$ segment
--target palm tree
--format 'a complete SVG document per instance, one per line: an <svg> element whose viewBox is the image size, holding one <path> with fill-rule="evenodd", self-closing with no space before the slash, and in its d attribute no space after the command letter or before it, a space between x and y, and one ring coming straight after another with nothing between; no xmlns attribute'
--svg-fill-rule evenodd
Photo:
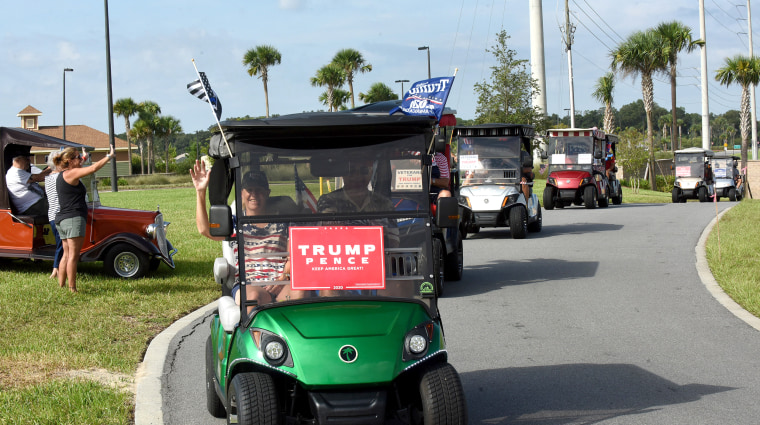
<svg viewBox="0 0 760 425"><path fill-rule="evenodd" d="M343 110L347 109L345 104L348 100L351 94L347 91L339 88L334 88L332 95L332 104L328 104L328 92L326 91L320 95L319 100L324 104L330 107L333 111Z"/></svg>
<svg viewBox="0 0 760 425"><path fill-rule="evenodd" d="M650 188L656 191L654 144L652 118L652 111L654 103L652 75L656 72L663 72L666 68L669 52L666 48L663 39L651 30L645 32L639 31L633 34L616 47L610 54L612 59L611 67L614 72L620 71L624 77L629 75L633 77L640 74L644 107L646 112L647 130L647 136L649 148L649 174Z"/></svg>
<svg viewBox="0 0 760 425"><path fill-rule="evenodd" d="M353 49L342 49L333 58L332 63L340 66L345 72L351 99L351 108L355 108L353 83L354 73L356 72L363 73L372 71L372 65L367 63L361 54L361 53Z"/></svg>
<svg viewBox="0 0 760 425"><path fill-rule="evenodd" d="M157 136L158 136L164 139L165 156L165 172L169 173L169 160L170 142L169 137L174 134L182 132L182 128L178 119L169 115L158 117L157 124Z"/></svg>
<svg viewBox="0 0 760 425"><path fill-rule="evenodd" d="M706 43L700 39L694 40L692 34L691 29L678 21L660 23L654 30L664 41L668 48L668 60L671 89L671 129L676 128L677 124L676 107L676 78L677 74L676 69L678 53L682 51L690 52ZM671 130L671 150L681 149L676 142L675 132Z"/></svg>
<svg viewBox="0 0 760 425"><path fill-rule="evenodd" d="M614 86L615 86L614 75L611 71L598 79L595 90L592 94L593 97L599 101L604 103L605 107L604 122L604 131L611 134L614 130L614 116L612 107Z"/></svg>
<svg viewBox="0 0 760 425"><path fill-rule="evenodd" d="M153 138L158 132L159 127L158 116L161 112L160 106L156 103L151 101L144 101L139 104L140 109L138 112L138 121L142 121L148 130L144 137L147 142L148 157L147 160L147 168L148 174L152 174L154 171Z"/></svg>
<svg viewBox="0 0 760 425"><path fill-rule="evenodd" d="M358 98L362 101L367 104L381 101L394 100L398 100L398 95L388 86L381 82L377 82L372 85L366 94L364 93L359 93Z"/></svg>
<svg viewBox="0 0 760 425"><path fill-rule="evenodd" d="M756 86L760 80L760 58L754 56L750 57L741 55L737 55L732 58L726 58L726 62L724 67L717 70L715 79L721 84L728 87L735 82L741 86L742 90L740 112L741 152L741 169L747 167L747 151L749 134L750 116L750 86Z"/></svg>
<svg viewBox="0 0 760 425"><path fill-rule="evenodd" d="M327 102L322 102L329 106L329 111L332 112L334 103L333 93L336 88L340 88L344 83L346 79L346 74L343 68L335 64L331 63L322 67L317 71L316 76L311 78L311 82L312 86L327 87Z"/></svg>
<svg viewBox="0 0 760 425"><path fill-rule="evenodd" d="M140 156L141 174L146 174L144 158L144 146L143 141L146 140L151 131L146 122L139 119L134 123L131 131L133 136L138 144L140 151Z"/></svg>
<svg viewBox="0 0 760 425"><path fill-rule="evenodd" d="M270 116L269 112L268 93L269 68L273 66L281 63L281 54L275 47L268 45L259 45L253 49L249 49L245 54L243 60L243 65L247 66L247 71L250 76L258 76L263 82L266 106L266 118Z"/></svg>
<svg viewBox="0 0 760 425"><path fill-rule="evenodd" d="M124 117L126 134L128 144L129 174L132 175L132 165L131 134L130 117L136 114L139 108L137 103L135 103L133 99L128 97L119 99L116 101L113 107L113 112L118 116Z"/></svg>

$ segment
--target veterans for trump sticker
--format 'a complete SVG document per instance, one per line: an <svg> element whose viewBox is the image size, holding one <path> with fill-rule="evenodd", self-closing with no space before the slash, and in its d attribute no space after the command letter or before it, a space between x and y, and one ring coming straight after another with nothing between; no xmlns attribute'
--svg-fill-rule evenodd
<svg viewBox="0 0 760 425"><path fill-rule="evenodd" d="M295 226L290 228L289 243L291 274L291 285L293 290L360 290L385 289L385 260L383 240L383 226Z"/></svg>

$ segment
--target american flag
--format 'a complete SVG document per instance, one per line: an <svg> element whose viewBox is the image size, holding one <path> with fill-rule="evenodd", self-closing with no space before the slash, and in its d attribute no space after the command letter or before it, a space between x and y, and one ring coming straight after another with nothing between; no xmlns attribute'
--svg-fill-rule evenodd
<svg viewBox="0 0 760 425"><path fill-rule="evenodd" d="M207 78L204 72L199 72L200 79L187 84L187 88L191 95L195 96L205 102L210 102L216 115L217 119L221 119L222 111L222 105L219 99L215 93L211 88Z"/></svg>
<svg viewBox="0 0 760 425"><path fill-rule="evenodd" d="M305 184L298 174L297 168L294 163L295 186L296 192L296 200L298 205L309 208L314 214L318 211L317 206L317 201L312 193Z"/></svg>

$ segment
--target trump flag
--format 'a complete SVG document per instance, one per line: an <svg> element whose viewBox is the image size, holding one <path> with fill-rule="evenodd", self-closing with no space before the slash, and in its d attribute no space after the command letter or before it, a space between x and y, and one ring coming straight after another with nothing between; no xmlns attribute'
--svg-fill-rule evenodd
<svg viewBox="0 0 760 425"><path fill-rule="evenodd" d="M453 83L454 77L441 77L424 80L414 83L404 96L401 106L397 107L390 111L391 115L400 110L402 112L407 115L429 116L433 116L440 120L449 94Z"/></svg>

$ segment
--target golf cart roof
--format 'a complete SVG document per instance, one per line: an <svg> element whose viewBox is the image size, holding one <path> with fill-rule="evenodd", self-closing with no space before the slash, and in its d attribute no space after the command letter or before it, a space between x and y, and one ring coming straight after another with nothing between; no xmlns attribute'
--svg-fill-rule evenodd
<svg viewBox="0 0 760 425"><path fill-rule="evenodd" d="M533 125L517 124L489 123L470 126L458 126L454 128L454 135L470 137L506 136L514 136L531 137L535 134Z"/></svg>
<svg viewBox="0 0 760 425"><path fill-rule="evenodd" d="M691 147L689 148L683 149L675 151L676 154L702 154L705 156L709 157L713 157L715 153L711 150L698 147Z"/></svg>
<svg viewBox="0 0 760 425"><path fill-rule="evenodd" d="M740 160L740 157L736 155L728 154L729 153L723 151L719 151L714 153L714 158L718 159L729 158L736 160Z"/></svg>
<svg viewBox="0 0 760 425"><path fill-rule="evenodd" d="M618 141L618 136L613 134L608 134L610 133L606 134L607 142L613 144L617 143Z"/></svg>
<svg viewBox="0 0 760 425"><path fill-rule="evenodd" d="M554 129L550 129L546 130L547 137L589 137L593 136L599 139L605 139L605 132L594 127L595 128L572 128Z"/></svg>
<svg viewBox="0 0 760 425"><path fill-rule="evenodd" d="M79 149L83 147L90 148L92 147L60 139L36 132L20 128L4 127L0 127L0 164L4 164L0 174L0 195L0 209L5 209L10 207L9 196L5 187L5 175L7 170L12 162L12 158L19 155L29 155L32 147L38 147L54 149L60 149L69 147L73 147Z"/></svg>
<svg viewBox="0 0 760 425"><path fill-rule="evenodd" d="M275 144L279 140L288 139L292 146L302 144L304 149L313 148L316 142L323 143L329 142L331 147L351 146L364 142L368 145L390 138L406 137L414 135L424 135L432 139L435 119L428 117L401 115L371 114L357 112L341 113L317 112L286 115L272 118L235 121L225 121L221 123L231 150L235 153L235 143ZM216 158L228 157L221 134L214 134L210 144L210 155Z"/></svg>

